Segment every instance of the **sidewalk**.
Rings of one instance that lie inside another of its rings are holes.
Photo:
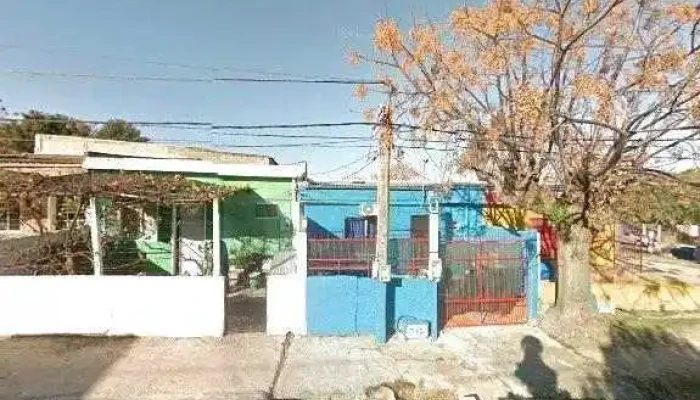
[[[690,394],[700,380],[700,353],[689,345],[671,346],[671,340],[649,352],[639,347],[629,350],[608,352],[609,358],[601,363],[582,356],[558,343],[536,328],[525,326],[500,326],[452,330],[445,332],[437,342],[403,342],[398,339],[380,347],[369,337],[332,338],[296,337],[292,339],[273,392],[277,399],[344,399],[361,398],[368,387],[401,379],[425,389],[447,389],[459,395],[477,393],[482,400],[501,400],[513,395],[527,398],[569,394],[573,398],[638,398],[640,380],[622,361],[632,366],[654,365],[654,360],[671,356],[663,349],[672,349],[676,357],[674,363],[682,366],[682,371],[673,370],[672,365],[665,363],[664,375],[646,375],[654,369],[644,368],[639,376],[651,382],[669,379]],[[0,399],[116,400],[121,399],[172,400],[211,399],[263,399],[270,390],[281,358],[283,338],[256,334],[240,333],[221,338],[196,339],[53,337],[0,339]]]
[[[253,334],[241,334],[222,338],[194,339],[72,337],[41,337],[0,339],[0,399],[54,399],[67,400],[146,399],[151,400],[202,399],[249,399],[262,398],[261,393],[267,391],[272,381],[279,355],[282,338]]]

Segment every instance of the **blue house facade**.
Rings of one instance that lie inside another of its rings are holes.
[[[448,188],[430,184],[394,184],[390,190],[389,249],[390,279],[383,281],[372,278],[372,265],[375,257],[376,237],[376,187],[370,184],[309,183],[300,189],[299,197],[306,228],[307,248],[307,329],[309,334],[328,335],[372,334],[382,343],[391,335],[404,333],[412,325],[428,326],[429,335],[435,339],[443,327],[524,322],[536,316],[538,291],[537,233],[528,231],[515,232],[486,226],[483,219],[484,187],[473,183],[455,184]]]

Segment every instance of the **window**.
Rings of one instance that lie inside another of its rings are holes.
[[[20,230],[20,210],[19,203],[17,199],[0,199],[0,230]]]
[[[126,206],[120,208],[118,212],[119,214],[119,233],[122,237],[135,239],[143,236],[142,225],[142,212],[135,208]]]
[[[68,229],[75,218],[76,223],[75,227],[86,224],[85,223],[84,215],[81,209],[81,203],[79,197],[57,197],[57,210],[56,223],[58,229]]]
[[[159,206],[157,210],[157,236],[156,241],[164,243],[169,243],[171,239],[173,227],[172,224],[172,208],[165,206]]]
[[[429,215],[415,215],[411,217],[410,225],[411,227],[411,233],[410,231],[411,238],[421,239],[425,239],[429,238]]]
[[[255,212],[256,218],[275,218],[279,217],[279,209],[276,204],[264,203],[260,203],[256,205],[256,210]]]
[[[376,238],[377,226],[377,220],[376,216],[367,216],[365,217],[350,217],[345,219],[345,238],[357,239]]]

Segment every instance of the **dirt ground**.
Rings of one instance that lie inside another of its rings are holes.
[[[226,301],[226,308],[227,312],[226,321],[226,332],[229,334],[242,333],[263,333],[266,329],[266,293],[264,289],[245,289],[227,294]]]

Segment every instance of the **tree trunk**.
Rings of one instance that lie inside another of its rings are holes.
[[[591,240],[591,233],[589,229],[580,225],[573,225],[568,236],[559,236],[558,242],[556,302],[555,306],[562,316],[575,316],[581,314],[588,314],[591,310],[589,306],[592,299],[590,284],[590,268],[589,259]]]

